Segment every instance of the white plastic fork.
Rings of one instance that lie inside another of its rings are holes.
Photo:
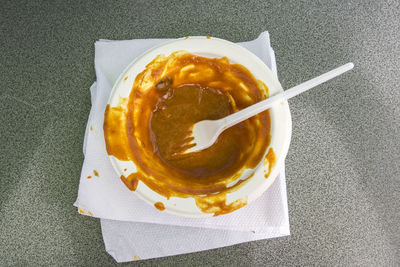
[[[251,117],[272,107],[277,102],[287,100],[323,83],[348,71],[354,67],[354,63],[348,63],[319,76],[271,97],[259,102],[239,111],[217,120],[205,120],[195,123],[193,127],[191,137],[193,137],[192,141],[188,145],[190,148],[183,152],[188,153],[199,151],[207,148],[214,144],[220,134],[226,129]]]

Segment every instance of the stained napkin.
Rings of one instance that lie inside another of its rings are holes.
[[[232,213],[216,217],[201,219],[182,218],[162,212],[147,204],[139,198],[123,184],[115,172],[107,155],[104,142],[103,127],[104,112],[112,86],[125,67],[135,58],[147,50],[168,40],[169,39],[137,39],[133,40],[119,41],[100,40],[95,43],[95,59],[96,81],[90,88],[92,106],[87,125],[84,141],[83,152],[85,157],[81,173],[78,197],[74,204],[81,214],[101,218],[102,231],[106,249],[111,256],[118,262],[152,258],[187,253],[230,245],[255,240],[289,235],[289,225],[284,167],[275,181],[261,197],[239,210]],[[275,55],[270,45],[268,32],[263,32],[257,39],[247,42],[237,43],[255,54],[269,66],[276,75]]]

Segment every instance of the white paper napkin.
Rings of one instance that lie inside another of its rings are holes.
[[[103,122],[104,112],[112,86],[125,67],[136,57],[152,47],[166,41],[166,39],[151,39],[137,40],[115,41],[101,40],[95,43],[95,67],[97,80],[90,89],[92,106],[89,117],[85,136],[83,150],[85,157],[81,174],[78,197],[74,204],[82,214],[102,218],[101,223],[106,250],[119,262],[132,260],[140,258],[145,259],[185,253],[225,246],[253,240],[289,235],[289,224],[284,170],[271,186],[260,198],[234,213],[205,219],[194,219],[177,217],[157,210],[153,207],[145,203],[132,192],[126,188],[115,173],[106,153],[102,126]],[[264,32],[255,40],[238,44],[251,51],[259,57],[276,73],[276,66],[274,53],[270,45],[268,32]]]

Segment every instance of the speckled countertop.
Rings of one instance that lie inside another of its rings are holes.
[[[289,237],[254,242],[198,253],[132,263],[139,266],[163,265],[180,266],[205,265],[209,266],[322,265],[399,266],[400,260],[400,12],[399,1],[294,1],[218,1],[147,1],[2,1],[0,11],[0,114],[0,265],[63,265],[108,266],[116,263],[104,250],[99,220],[78,215],[72,204],[76,198],[82,160],[82,142],[90,106],[89,88],[95,79],[93,64],[95,41],[100,38],[118,39],[179,37],[189,35],[210,35],[234,41],[244,41],[256,38],[261,31],[268,30],[276,53],[279,76],[285,89],[349,61],[355,62],[355,70],[290,101],[293,123],[293,137],[286,163],[291,233]]]

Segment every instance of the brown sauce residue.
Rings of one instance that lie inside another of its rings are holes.
[[[88,177],[87,175],[87,179],[91,179],[93,177],[89,175]]]
[[[165,210],[165,207],[163,203],[161,202],[156,202],[154,205],[156,209],[160,210],[161,211]]]
[[[131,191],[135,191],[136,190],[138,185],[139,179],[138,179],[140,175],[136,173],[133,173],[126,177],[122,175],[121,176],[120,178],[123,182]]]
[[[126,105],[129,99],[121,99],[119,106],[111,108],[108,104],[105,111],[105,121],[103,126],[106,143],[106,149],[109,155],[113,155],[120,160],[126,161],[130,159],[128,155],[131,153],[129,153],[130,147],[127,132],[126,123],[127,125],[127,109]]]
[[[271,147],[268,151],[268,152],[264,160],[264,166],[268,165],[268,170],[265,174],[265,178],[268,178],[271,172],[272,167],[274,166],[276,162],[276,157],[273,148]]]
[[[124,171],[127,171],[127,168],[125,168]]]
[[[146,66],[145,70],[136,77],[129,99],[120,99],[120,103],[114,107],[107,106],[103,125],[107,152],[122,161],[133,161],[137,168],[137,173],[133,174],[135,179],[144,183],[154,191],[166,197],[195,197],[197,206],[204,212],[212,213],[216,216],[230,212],[244,206],[248,201],[240,200],[226,205],[226,193],[236,190],[247,181],[237,183],[231,187],[227,185],[238,180],[245,169],[255,168],[262,159],[270,141],[270,118],[268,110],[228,129],[221,134],[214,145],[207,149],[194,153],[182,154],[189,140],[188,136],[194,123],[207,119],[219,119],[268,97],[268,88],[261,82],[255,79],[245,67],[237,64],[231,64],[227,58],[205,58],[182,51],[177,51],[167,57],[160,55]],[[121,176],[121,180],[131,189],[133,178]]]
[[[202,197],[196,198],[196,203],[197,207],[203,211],[205,213],[211,213],[215,214],[212,216],[217,216],[229,213],[238,209],[246,205],[247,205],[247,198],[245,199],[239,199],[229,204],[226,204],[226,193],[221,193],[223,194],[216,195],[212,195],[208,197]]]
[[[93,170],[94,175],[97,177],[99,177],[99,174],[97,170]]]

